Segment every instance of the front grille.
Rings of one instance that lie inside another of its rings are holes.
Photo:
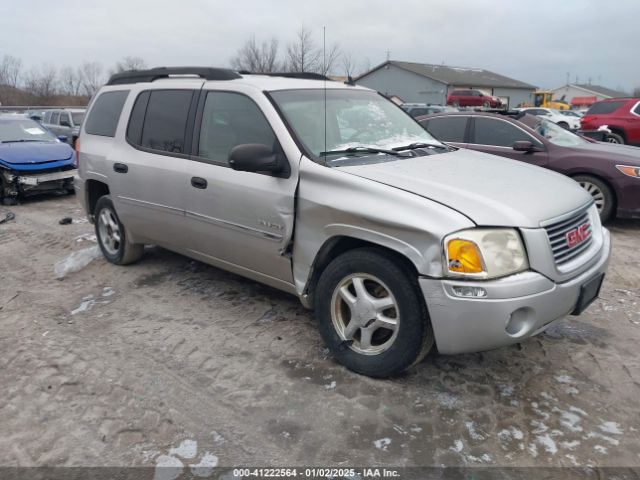
[[[560,221],[545,227],[552,250],[556,265],[562,265],[572,260],[587,250],[593,241],[593,234],[588,211],[585,211],[566,220]],[[588,236],[571,247],[567,237],[570,233],[575,231],[584,224],[582,233]]]

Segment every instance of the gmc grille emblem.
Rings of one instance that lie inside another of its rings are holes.
[[[574,229],[566,233],[566,242],[569,248],[573,248],[584,241],[590,236],[589,223],[587,222],[580,225]]]

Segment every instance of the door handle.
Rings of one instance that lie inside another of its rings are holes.
[[[208,184],[207,180],[203,178],[199,177],[192,177],[191,180],[191,185],[196,188],[201,189],[206,189]]]
[[[128,167],[126,164],[120,163],[114,163],[113,168],[114,171],[118,173],[123,173],[123,174],[128,172]]]

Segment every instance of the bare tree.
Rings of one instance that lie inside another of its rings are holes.
[[[325,52],[321,52],[321,68],[320,72],[324,75],[328,75],[334,72],[341,57],[342,57],[342,53],[340,48],[338,44],[334,44]]]
[[[80,66],[80,71],[82,74],[82,93],[88,96],[93,96],[95,93],[105,81],[102,66],[96,62],[85,62]]]
[[[82,79],[82,71],[78,68],[74,68],[70,66],[66,66],[60,71],[59,80],[59,85],[60,93],[70,96],[79,96],[81,92],[83,84]]]
[[[39,68],[34,68],[29,71],[24,82],[24,89],[30,94],[37,98],[38,102],[46,103],[52,101],[57,92],[57,71],[55,67],[47,64],[48,65],[43,65]]]
[[[142,58],[133,56],[125,56],[122,60],[117,62],[114,68],[109,72],[112,74],[118,73],[126,71],[137,70],[143,70],[147,68],[146,62]]]
[[[238,70],[245,70],[253,72],[261,72],[268,73],[280,70],[280,63],[278,59],[279,44],[277,39],[273,37],[268,41],[264,41],[259,45],[256,40],[255,36],[252,36],[237,52],[230,62],[232,67]]]
[[[286,55],[286,69],[291,72],[318,72],[322,70],[322,51],[317,48],[310,31],[303,26],[297,31],[296,39],[288,45]]]
[[[354,58],[351,52],[344,52],[342,55],[342,69],[344,76],[349,77],[353,77],[356,75],[357,63]]]
[[[15,88],[18,86],[22,66],[22,62],[19,58],[8,55],[4,55],[0,64],[0,85],[6,85]]]

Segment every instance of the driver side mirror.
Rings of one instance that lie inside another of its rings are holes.
[[[538,152],[543,150],[529,141],[517,141],[512,145],[513,150],[521,152]]]
[[[288,165],[283,155],[279,153],[274,152],[272,148],[263,144],[241,144],[233,148],[229,155],[229,164],[233,170],[252,172],[267,172],[275,174],[278,176],[288,176]]]

